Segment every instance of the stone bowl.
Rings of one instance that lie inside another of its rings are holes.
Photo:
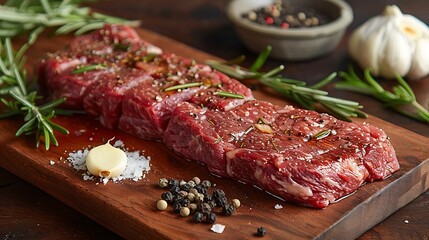
[[[242,17],[243,14],[261,7],[267,6],[273,3],[273,0],[232,0],[228,5],[226,9],[226,13],[231,22],[235,25],[236,30],[245,45],[251,50],[256,53],[262,52],[268,45],[272,47],[271,57],[289,61],[301,61],[308,60],[326,55],[333,51],[339,44],[347,28],[351,23],[353,19],[353,13],[351,8],[344,0],[289,0],[290,5],[303,7],[310,6],[317,11],[329,16],[334,20],[326,24],[311,27],[289,28],[283,28],[259,24]]]

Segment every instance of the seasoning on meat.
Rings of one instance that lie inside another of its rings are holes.
[[[364,183],[386,178],[400,168],[394,150],[383,131],[367,124],[343,122],[329,115],[307,110],[297,109],[287,106],[283,108],[266,102],[254,100],[227,111],[205,110],[193,104],[183,103],[176,108],[164,136],[164,144],[186,158],[204,163],[216,175],[233,178],[252,185],[256,185],[286,200],[322,209],[342,197],[352,193]],[[274,131],[270,134],[260,131],[246,131],[262,116]],[[215,127],[206,121],[207,118],[215,122]],[[197,114],[197,118],[191,117],[190,113]],[[223,140],[217,142],[220,136]]]
[[[328,115],[306,110],[296,109],[290,106],[280,107],[267,102],[254,100],[252,91],[238,81],[191,59],[163,51],[154,45],[141,39],[134,30],[126,26],[109,25],[88,35],[78,37],[67,47],[45,57],[39,68],[39,85],[51,98],[66,97],[65,107],[82,109],[100,119],[101,124],[109,128],[118,128],[123,131],[145,139],[162,140],[167,146],[186,158],[204,163],[213,174],[234,178],[242,182],[257,186],[286,200],[307,206],[322,208],[353,192],[366,182],[384,179],[400,168],[393,148],[384,132],[376,127],[362,123],[347,123]],[[174,201],[173,206],[177,212],[189,204],[189,194],[196,203],[205,202],[227,207],[228,211],[235,207],[222,196],[208,200],[207,188],[195,182],[186,182],[181,185],[174,181],[167,182],[171,194],[177,194],[182,201]],[[196,221],[202,221],[210,216],[194,217]],[[179,195],[180,190],[188,192],[188,196],[184,197]],[[170,196],[165,195],[165,199],[168,203]],[[87,69],[77,73],[76,69]]]

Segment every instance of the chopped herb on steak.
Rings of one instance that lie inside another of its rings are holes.
[[[267,102],[254,100],[250,89],[239,82],[203,64],[198,64],[194,60],[163,51],[159,48],[141,39],[133,29],[126,26],[109,25],[102,29],[87,35],[78,37],[66,48],[47,55],[39,67],[39,83],[43,91],[53,98],[66,97],[65,107],[81,109],[99,118],[101,124],[109,128],[116,128],[145,139],[163,140],[167,146],[186,158],[204,163],[212,173],[233,178],[262,188],[289,201],[312,207],[322,208],[355,191],[364,183],[385,178],[399,169],[394,150],[383,131],[367,124],[343,122],[328,115],[306,110],[296,109],[290,106],[280,107]]]

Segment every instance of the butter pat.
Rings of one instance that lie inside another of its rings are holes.
[[[110,178],[117,177],[123,173],[126,167],[127,163],[127,157],[124,151],[118,148],[113,147],[108,141],[106,144],[95,147],[91,149],[86,157],[86,166],[88,171],[93,175],[102,177],[106,178]]]

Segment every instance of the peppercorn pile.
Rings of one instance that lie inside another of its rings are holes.
[[[223,190],[219,189],[215,189],[210,193],[209,191],[212,187],[212,183],[207,180],[201,181],[199,177],[195,177],[189,181],[182,180],[161,178],[158,184],[160,188],[168,188],[169,190],[161,194],[161,198],[157,203],[157,209],[162,211],[167,209],[169,205],[172,206],[173,211],[180,214],[183,218],[192,215],[193,221],[199,223],[212,223],[216,222],[217,214],[221,214],[225,216],[231,216],[241,204],[238,199],[233,199],[229,202]]]
[[[334,20],[327,15],[317,11],[313,8],[309,7],[300,7],[291,5],[290,1],[280,0],[276,0],[271,4],[242,14],[242,17],[248,19],[253,22],[264,25],[273,26],[283,28],[292,28],[311,27],[318,26],[329,23]]]

